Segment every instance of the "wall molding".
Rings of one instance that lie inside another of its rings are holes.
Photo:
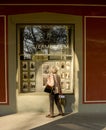
[[[82,51],[84,51],[83,55],[84,63],[84,74],[83,87],[83,103],[93,104],[96,103],[106,103],[106,100],[100,100],[102,99],[98,100],[99,99],[95,100],[88,100],[87,98],[87,94],[90,94],[88,93],[87,92],[87,82],[86,84],[87,79],[86,74],[87,76],[86,68],[87,70],[86,66],[87,58],[86,60],[86,55],[87,51],[86,53],[87,49],[87,46],[86,48],[87,44],[87,35],[86,37],[87,33],[87,28],[86,30],[87,22],[86,24],[87,18],[95,18],[93,19],[97,18],[101,19],[106,18],[106,16],[85,16],[84,19],[84,42],[83,47],[84,45],[84,50]],[[91,40],[94,42],[92,38]],[[99,40],[95,41],[98,42],[98,41]]]
[[[6,28],[6,16],[4,15],[0,15],[0,18],[4,18],[4,44],[3,42],[4,46],[4,71],[5,73],[3,79],[4,77],[4,81],[5,83],[4,84],[6,85],[1,87],[5,87],[4,91],[5,89],[4,93],[5,97],[4,96],[2,97],[4,101],[0,101],[0,104],[7,104],[8,102],[8,86],[7,88],[8,84],[7,86],[8,82],[7,76],[8,78],[7,74],[8,76],[7,71],[7,45],[6,41],[7,43],[6,36],[6,31],[7,33]]]

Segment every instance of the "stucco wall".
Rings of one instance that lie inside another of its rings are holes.
[[[80,104],[79,105],[80,101],[82,104],[82,97],[81,93],[83,84],[82,83],[83,72],[82,61],[82,17],[80,16],[76,16],[61,14],[50,13],[44,12],[45,13],[26,14],[16,15],[12,15],[8,16],[8,58],[8,68],[9,88],[9,98],[10,104],[7,106],[3,106],[2,108],[2,112],[5,113],[6,109],[8,109],[8,113],[11,113],[21,111],[29,111],[31,110],[37,112],[48,112],[48,95],[47,95],[43,93],[37,93],[34,95],[21,95],[17,93],[16,92],[17,85],[16,80],[16,24],[19,23],[57,23],[61,24],[62,23],[75,24],[75,47],[74,70],[74,94],[72,95],[66,95],[66,101],[65,112],[70,112],[75,111],[77,112],[79,108]],[[44,107],[41,106],[45,105],[44,106]],[[79,90],[80,88],[80,92]]]

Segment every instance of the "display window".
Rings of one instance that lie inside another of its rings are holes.
[[[34,24],[28,24],[26,25],[22,24],[18,24],[17,27],[17,49],[18,49],[17,53],[19,77],[19,91],[20,93],[29,92],[43,92],[43,89],[46,83],[46,80],[49,73],[49,70],[53,65],[57,67],[58,71],[59,76],[60,74],[61,80],[61,84],[63,92],[64,93],[73,93],[73,74],[74,46],[74,25],[65,24],[61,25],[57,24],[59,25],[53,24],[54,25],[48,24],[43,25],[41,24],[38,25]]]

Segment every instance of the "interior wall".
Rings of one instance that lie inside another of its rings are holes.
[[[11,92],[12,90],[14,94],[14,98],[10,99],[13,103],[14,102],[15,107],[13,107],[14,110],[19,111],[29,111],[31,110],[37,112],[47,112],[48,110],[48,95],[43,93],[37,93],[34,95],[19,95],[18,92],[16,97],[15,93],[16,94],[16,72],[16,24],[19,23],[58,23],[75,24],[75,46],[76,44],[75,51],[76,51],[75,58],[74,79],[74,94],[72,95],[66,95],[66,103],[67,103],[64,108],[65,112],[67,112],[78,111],[79,97],[79,87],[83,86],[82,85],[82,44],[82,17],[80,16],[74,16],[62,14],[49,13],[44,12],[44,13],[26,14],[16,15],[12,15],[8,16],[8,31],[9,37],[8,42],[9,46],[8,46],[10,51],[9,52],[9,88]],[[45,108],[44,106],[41,110],[42,104],[45,104]],[[28,106],[28,102],[30,103],[29,107],[25,107]],[[12,49],[13,51],[10,50]],[[12,70],[12,74],[11,72]],[[17,101],[16,99],[17,97]],[[32,99],[34,100],[31,100]],[[11,104],[10,105],[11,107]],[[26,108],[28,109],[25,109]]]

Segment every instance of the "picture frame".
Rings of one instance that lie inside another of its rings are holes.
[[[35,88],[36,86],[35,82],[30,82],[29,85],[30,92],[35,92]]]
[[[22,82],[22,91],[24,92],[28,92],[28,82]]]
[[[28,62],[26,61],[22,61],[22,69],[23,71],[27,71],[28,69]]]
[[[59,61],[57,61],[56,60],[55,65],[58,71],[60,70],[60,68],[61,62]]]
[[[70,90],[70,85],[71,85],[69,81],[66,81],[65,85],[66,83],[66,90]]]
[[[35,72],[30,72],[29,75],[29,79],[32,81],[36,80],[35,79]]]
[[[22,72],[22,77],[24,81],[27,81],[28,79],[28,72]]]
[[[64,92],[65,89],[65,82],[63,81],[61,81],[61,87]]]
[[[29,64],[30,71],[31,70],[35,70],[35,62],[34,61],[30,61]]]
[[[61,61],[61,68],[62,70],[66,68],[66,64],[65,61]]]
[[[48,63],[49,64],[45,63],[47,64],[43,64],[42,69],[43,74],[49,74],[50,64]]]
[[[71,87],[72,87],[71,84],[71,82],[69,81],[61,81],[61,85],[62,91],[63,93],[67,93],[71,91],[70,86]],[[71,93],[72,93],[73,92],[71,92]]]
[[[71,68],[71,61],[66,61],[66,69],[68,72]]]
[[[70,79],[70,72],[68,70],[65,74],[65,78],[68,79]]]

